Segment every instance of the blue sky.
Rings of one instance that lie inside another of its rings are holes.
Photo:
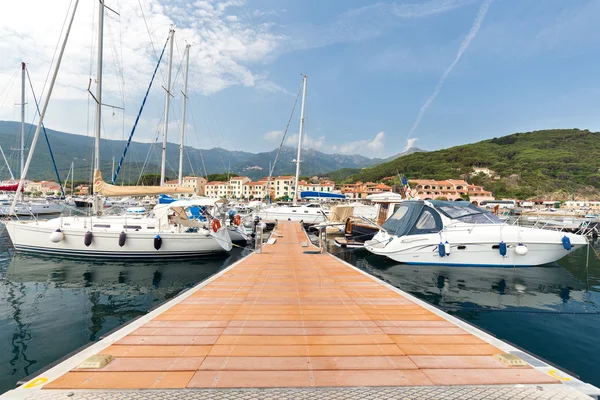
[[[498,0],[358,1],[276,0],[182,1],[142,0],[156,47],[162,46],[171,22],[177,24],[175,70],[179,67],[186,38],[192,43],[191,85],[186,144],[206,148],[215,146],[257,152],[277,147],[304,74],[308,74],[306,145],[322,151],[385,157],[401,152],[409,142],[424,149],[432,150],[522,131],[551,128],[577,128],[600,129],[597,100],[600,89],[598,69],[600,34],[596,27],[600,9],[600,0]],[[125,102],[125,130],[127,134],[139,106],[155,60],[138,3],[127,6],[114,0],[114,7],[121,6],[121,20],[109,16],[112,32],[125,31],[122,40],[109,39],[106,44],[108,89],[104,100],[113,104]],[[80,133],[87,131],[87,84],[89,77],[91,7],[79,24],[74,46],[65,56],[68,71],[59,76],[58,95],[47,116],[48,127]],[[0,52],[8,56],[0,63],[0,89],[6,87],[20,59],[34,60],[40,88],[51,60],[22,45],[22,34],[15,30],[18,22],[10,12],[0,22],[0,33],[14,39],[0,45]],[[159,128],[164,100],[163,79],[167,69],[163,66],[143,115],[138,140],[151,141]],[[122,138],[122,115],[105,109],[105,137]],[[180,96],[174,95],[169,141],[179,141]],[[28,31],[34,43],[41,36],[50,36],[53,50],[68,3],[63,0],[54,37],[45,31]],[[12,119],[15,114],[12,97],[0,107],[0,118]],[[115,65],[124,66],[125,93],[114,86],[120,78]],[[299,106],[288,134],[298,134]],[[180,90],[181,78],[178,74],[174,91]],[[421,109],[423,117],[411,133]],[[464,51],[448,72],[462,46]],[[430,98],[439,85],[437,97]]]

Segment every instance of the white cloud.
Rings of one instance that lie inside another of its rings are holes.
[[[308,135],[303,135],[302,141],[302,145],[303,149],[323,150],[325,146],[325,137],[323,136],[318,137],[314,138]],[[298,134],[287,135],[285,142],[285,145],[293,147],[297,147],[298,143]]]
[[[402,151],[403,153],[411,148],[416,146],[415,145],[418,140],[418,138],[409,138],[408,140],[407,138],[407,143],[405,147]]]
[[[268,141],[279,141],[283,135],[283,132],[280,130],[272,130],[274,131],[270,131],[264,134],[264,139]]]
[[[373,139],[369,140],[360,140],[346,143],[339,146],[335,146],[334,150],[342,154],[359,154],[372,157],[381,156],[385,148],[384,138],[385,140],[385,134],[382,130],[381,132],[377,133]]]
[[[196,0],[192,2],[169,0],[143,0],[139,1],[112,1],[108,5],[121,15],[105,10],[103,103],[120,106],[127,102],[127,116],[135,115],[166,39],[171,25],[176,28],[173,67],[173,92],[177,96],[181,90],[183,74],[180,68],[186,43],[191,43],[189,93],[213,94],[231,86],[253,87],[264,92],[286,92],[283,88],[251,70],[253,65],[274,57],[286,37],[273,32],[269,24],[254,24],[250,17],[243,16],[245,0],[214,1],[210,0]],[[0,89],[5,87],[12,79],[21,61],[26,61],[38,99],[42,98],[41,93],[60,34],[69,1],[30,0],[26,2],[13,2],[0,12],[0,52],[3,56],[0,62]],[[53,94],[46,125],[74,132],[83,131],[87,124],[86,117],[87,89],[90,78],[95,79],[96,38],[94,30],[97,25],[97,1],[80,1]],[[161,86],[166,86],[167,50],[151,91],[151,96],[165,98]],[[72,109],[74,101],[81,105],[81,113],[73,114],[66,120],[60,120],[56,117]],[[0,110],[0,119],[13,119],[13,110],[5,107]],[[13,91],[18,88],[19,80],[13,86]],[[26,112],[33,115],[33,107]],[[93,81],[90,89],[96,90]]]

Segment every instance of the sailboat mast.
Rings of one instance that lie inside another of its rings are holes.
[[[101,125],[102,95],[102,79],[103,57],[103,36],[104,14],[104,0],[99,0],[98,34],[97,59],[97,64],[96,93],[95,95],[97,104],[96,105],[95,133],[94,164],[94,170],[100,170],[100,147]]]
[[[295,187],[293,200],[293,204],[296,205],[299,192],[299,179],[300,175],[301,153],[301,148],[304,125],[305,102],[306,96],[307,77],[308,76],[304,75],[303,80],[303,91],[301,109],[300,126],[299,130],[298,147],[296,163],[297,163],[296,170],[295,183]]]
[[[23,176],[25,161],[24,155],[25,139],[25,63],[23,61],[21,64],[22,70],[22,74],[21,97],[21,135],[20,158],[20,174],[22,180]]]
[[[166,159],[167,142],[168,124],[169,108],[170,104],[171,88],[171,80],[172,66],[173,52],[174,30],[170,28],[169,35],[169,58],[167,79],[166,96],[165,110],[164,123],[164,129],[162,149],[161,172],[160,182],[160,186],[164,186],[165,177]]]
[[[99,0],[98,32],[97,61],[96,94],[95,96],[96,104],[94,154],[94,171],[100,171],[100,148],[101,126],[101,122],[102,118],[101,114],[102,106],[102,79],[103,57],[103,36],[104,14],[104,0]],[[93,192],[93,211],[96,215],[101,209],[98,203],[98,197],[95,189]],[[94,184],[92,180],[92,188]]]
[[[186,111],[187,93],[188,76],[189,60],[189,51],[191,45],[187,44],[185,50],[186,63],[185,67],[184,76],[184,86],[182,94],[183,96],[182,112],[181,131],[180,143],[179,166],[179,178],[178,185],[181,186],[183,181],[183,162],[184,144],[185,122]]]

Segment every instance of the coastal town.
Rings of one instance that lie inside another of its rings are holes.
[[[568,208],[600,208],[600,201],[596,199],[566,198],[562,199],[538,197],[524,200],[501,198],[496,198],[492,192],[479,185],[470,184],[464,179],[435,180],[431,179],[410,179],[407,197],[425,200],[446,200],[455,201],[466,200],[475,205],[481,205],[498,200],[511,201],[516,205],[527,207],[542,206],[551,207],[563,205]],[[207,181],[205,177],[189,176],[183,177],[181,187],[193,189],[194,195],[235,200],[256,200],[291,201],[294,194],[294,175],[286,175],[271,178],[265,177],[255,181],[246,176],[233,176],[227,181]],[[388,192],[399,192],[399,184],[393,183],[399,179],[395,176],[385,177],[379,182],[361,182],[336,184],[333,180],[316,176],[299,180],[298,192],[311,191],[323,193],[341,194],[347,199],[356,201],[367,200],[368,196]],[[40,181],[24,180],[24,195],[32,197],[60,197],[62,192],[58,182],[47,180]],[[84,197],[91,195],[89,184],[80,184],[75,186],[73,192],[68,185],[65,189],[65,195]],[[179,187],[179,180],[166,180],[164,187],[169,188]],[[12,185],[19,182],[10,180],[1,182],[0,185]],[[476,173],[489,173],[488,169],[474,169]]]

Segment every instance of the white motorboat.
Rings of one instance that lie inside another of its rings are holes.
[[[413,264],[440,264],[456,266],[481,266],[504,267],[541,265],[557,261],[576,249],[588,244],[586,238],[580,235],[505,224],[496,216],[467,202],[459,202],[430,200],[428,201],[405,201],[395,206],[395,212],[381,227],[382,229],[369,241],[365,242],[365,248],[372,253],[385,256],[402,263]]]
[[[60,214],[63,210],[66,204],[55,202],[25,202],[17,202],[13,211],[10,210],[12,204],[8,203],[0,206],[0,216],[35,216],[53,214]]]
[[[88,216],[60,217],[44,221],[7,221],[6,228],[14,246],[17,251],[80,257],[137,258],[189,257],[222,252],[231,250],[232,244],[227,228],[221,225],[219,220],[213,218],[210,224],[194,218],[189,211],[190,207],[208,207],[216,205],[220,200],[216,199],[180,200],[169,204],[158,204],[149,216],[128,215],[92,217]]]

